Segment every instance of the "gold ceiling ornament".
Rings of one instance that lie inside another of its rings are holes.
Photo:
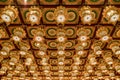
[[[87,72],[92,73],[94,71],[93,66],[88,63],[86,63],[85,68],[85,69]]]
[[[18,16],[18,12],[17,8],[14,7],[16,6],[12,6],[8,5],[10,6],[6,6],[0,14],[1,20],[0,18],[1,23],[4,22],[8,25],[12,23],[13,23],[13,22]]]
[[[77,55],[75,55],[73,56],[74,64],[79,66],[82,62],[80,59],[81,58]]]
[[[112,53],[111,51],[104,51],[102,55],[103,58],[108,65],[112,65],[113,64]]]
[[[97,65],[99,63],[97,62],[96,55],[94,54],[89,54],[88,59],[89,63],[92,65]]]
[[[83,51],[84,49],[84,48],[81,43],[82,42],[78,42],[74,47],[76,50],[77,51]]]
[[[97,30],[96,35],[99,39],[100,38],[101,41],[106,42],[107,42],[113,38],[109,36],[109,29],[106,27],[101,27]]]
[[[24,68],[23,64],[19,63],[18,64],[17,62],[16,67],[14,71],[15,73],[19,73],[24,70]]]
[[[106,73],[108,71],[107,66],[107,65],[103,59],[98,60],[101,62],[98,64],[98,70],[101,70],[101,72]]]
[[[55,9],[54,14],[54,19],[56,20],[57,24],[57,25],[62,24],[64,27],[65,22],[66,22],[68,17],[68,13],[66,8],[62,6],[59,6]]]
[[[42,42],[44,41],[44,38],[45,34],[44,29],[40,28],[38,28],[34,30],[32,34],[33,34],[34,38],[33,36],[33,41]]]
[[[30,73],[33,74],[37,71],[37,65],[34,63],[29,66],[28,67]]]
[[[40,19],[41,21],[42,14],[41,10],[37,7],[35,6],[31,6],[33,7],[29,8],[29,11],[26,15],[26,21],[30,22],[30,23],[32,26],[36,24],[39,25],[40,23]]]
[[[46,54],[46,56],[42,57],[41,64],[45,66],[49,64],[48,63],[49,58]]]
[[[18,48],[19,46],[20,52],[18,52],[22,55],[24,55],[28,53],[26,52],[30,49],[30,45],[26,42],[21,41],[21,42],[18,43]],[[23,52],[23,53],[22,54],[22,52]]]
[[[117,55],[120,55],[120,42],[114,41],[112,41],[109,46],[110,49],[112,49],[113,53]]]
[[[79,71],[79,65],[72,64],[71,66],[72,68],[72,73],[75,73],[73,74],[72,75],[72,76],[76,76],[76,75]]]
[[[33,75],[32,79],[37,80],[40,73],[38,72],[33,73],[35,74],[31,74]]]
[[[83,75],[85,79],[85,80],[90,78],[90,73],[86,72],[88,71],[83,71]]]
[[[9,67],[8,63],[3,61],[1,65],[0,72],[1,75],[5,74],[9,68]]]
[[[7,74],[7,80],[9,79],[13,79],[12,78],[14,74],[12,71],[8,71]]]
[[[46,51],[44,51],[40,50],[36,53],[41,56],[45,56],[46,55]]]
[[[66,37],[65,30],[64,29],[58,29],[57,32],[57,41],[60,42],[64,42],[68,39]]]
[[[103,50],[102,52],[102,47],[103,43],[100,41],[95,41],[97,42],[93,43],[91,47],[96,55],[98,55],[102,54]]]
[[[65,63],[65,56],[58,56],[58,64],[59,66],[63,66]]]
[[[64,71],[64,67],[65,66],[61,65],[58,67],[59,77],[62,77],[64,74],[63,75]]]
[[[1,55],[5,56],[9,55],[9,53],[13,48],[14,50],[14,47],[12,43],[10,42],[4,41],[6,42],[2,42],[1,47],[2,45],[2,48],[0,52]]]
[[[58,43],[57,46],[58,51],[60,51],[63,50],[61,51],[65,50],[66,46],[66,44],[62,43]]]
[[[10,57],[9,64],[13,66],[17,64],[19,60],[19,56],[20,57],[17,53],[16,51],[10,51]]]
[[[97,20],[95,18],[96,14],[93,12],[91,7],[87,6],[84,6],[80,9],[79,14],[79,15],[81,18],[82,23],[85,24],[91,25],[93,21]]]
[[[29,66],[34,63],[34,56],[33,55],[29,53],[30,54],[25,55],[26,59],[25,61],[25,65]]]
[[[23,39],[26,35],[26,33],[23,28],[19,27],[15,28],[14,27],[12,34],[12,40],[15,40],[13,41],[18,42],[22,40],[22,37]]]
[[[87,29],[83,28],[79,28],[77,31],[78,41],[85,41],[89,39],[88,35],[92,32]]]
[[[65,51],[63,50],[59,50],[56,52],[60,55],[64,55],[65,53]]]
[[[109,69],[108,74],[111,78],[115,76],[115,74],[114,70],[110,70]]]
[[[25,80],[27,73],[28,72],[22,71],[21,71],[19,79]]]
[[[103,17],[104,18],[109,22],[107,23],[112,23],[113,25],[117,24],[115,23],[120,20],[120,11],[118,10],[119,9],[114,6],[106,6],[104,10],[103,11],[103,15],[102,13]]]
[[[95,71],[95,75],[97,75],[98,79],[102,79],[103,77],[103,75],[101,71],[100,70],[96,70],[98,71]]]
[[[119,59],[114,59],[114,63],[113,66],[117,73],[120,73],[120,64]]]

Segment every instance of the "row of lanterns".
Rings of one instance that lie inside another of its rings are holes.
[[[18,12],[17,8],[16,8],[13,6],[6,6],[1,13],[1,18],[0,22],[1,21],[0,23],[4,22],[8,25],[12,23],[18,16]],[[103,18],[104,18],[111,24],[115,25],[118,20],[119,22],[120,18],[120,13],[118,9],[119,8],[117,8],[113,6],[106,6],[103,11],[102,16],[103,14]],[[92,11],[92,8],[88,6],[84,6],[80,9],[79,14],[79,15],[81,18],[82,23],[85,24],[91,25],[92,22],[96,20],[96,16],[95,18],[96,15],[94,11]],[[26,15],[26,20],[31,23],[31,25],[37,24],[38,25],[40,24],[40,20],[42,16],[42,12],[41,9],[38,8],[38,7],[32,6],[34,7],[29,8],[29,12]],[[67,20],[68,16],[68,12],[66,8],[62,6],[59,6],[55,9],[54,14],[54,20],[55,20],[57,24],[61,24],[64,25]]]

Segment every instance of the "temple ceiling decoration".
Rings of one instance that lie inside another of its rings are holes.
[[[120,0],[0,0],[0,80],[120,80]]]

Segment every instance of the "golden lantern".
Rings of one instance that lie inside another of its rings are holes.
[[[115,73],[114,70],[110,70],[109,69],[108,74],[111,78],[114,77],[115,77]]]
[[[37,65],[36,64],[32,64],[27,68],[29,68],[29,72],[34,74],[37,70]]]
[[[34,30],[32,35],[34,36],[33,41],[39,42],[43,42],[44,40],[44,38],[45,34],[44,29],[40,28],[38,28]]]
[[[90,78],[90,73],[86,72],[88,71],[83,71],[83,75],[85,79],[86,78],[85,80]]]
[[[65,53],[65,51],[63,50],[59,50],[56,52],[60,55],[64,55]]]
[[[95,16],[96,16],[94,12],[92,11],[91,7],[87,6],[84,6],[80,9],[79,14],[79,15],[81,18],[82,23],[85,24],[91,25],[94,20],[95,20]]]
[[[14,73],[12,71],[8,71],[10,72],[6,72],[8,73],[7,76],[7,80],[11,79],[10,80],[13,78]]]
[[[16,65],[19,60],[19,56],[16,51],[11,51],[10,54],[10,59],[9,64],[12,65]]]
[[[31,75],[33,75],[32,79],[37,80],[39,75],[39,72],[36,72]]]
[[[45,65],[49,65],[48,64],[49,57],[47,56],[46,56],[42,57],[42,59],[41,64],[45,66]]]
[[[93,71],[93,66],[88,63],[85,65],[85,70],[90,73],[94,72]]]
[[[64,62],[65,59],[65,56],[58,56],[58,65],[64,65],[65,64],[65,60]]]
[[[13,31],[12,36],[12,40],[17,41],[15,42],[19,41],[17,42],[22,41],[20,40],[26,36],[26,33],[23,28],[19,27],[18,28],[14,28]]]
[[[64,27],[64,25],[67,20],[68,15],[67,17],[68,14],[67,9],[65,7],[61,6],[60,6],[56,8],[54,12],[54,16],[55,14],[54,18],[57,23],[57,25],[62,24]]]
[[[99,39],[100,37],[100,40],[104,42],[108,42],[111,38],[109,35],[109,29],[106,27],[101,27],[97,30],[96,35]]]
[[[106,6],[104,10],[103,11],[103,18],[104,18],[109,22],[107,23],[112,23],[113,25],[117,24],[115,23],[120,20],[120,13],[118,9],[119,8],[117,8],[114,6]]]
[[[23,51],[28,51],[30,49],[30,45],[27,43],[22,41],[18,43],[19,47],[20,50]]]
[[[90,38],[88,36],[90,33],[90,31],[84,28],[79,28],[77,31],[78,41],[86,41]]]
[[[98,71],[95,71],[96,76],[97,74],[98,79],[102,79],[103,77],[102,78],[102,73],[99,69]]]
[[[106,73],[108,70],[107,65],[103,59],[98,60],[101,62],[98,64],[98,69],[102,71],[100,72]]]
[[[12,50],[14,47],[12,43],[10,42],[9,42],[5,41],[7,42],[2,42],[1,46],[2,46],[1,52],[0,50],[1,55],[6,56],[9,54],[10,50]]]
[[[58,29],[57,32],[57,41],[60,42],[65,42],[67,40],[66,37],[65,30],[63,29]]]
[[[96,56],[93,54],[89,54],[88,59],[89,59],[89,63],[92,65],[96,65],[97,63]]]
[[[113,66],[117,73],[120,73],[120,64],[119,59],[115,59],[114,62]]]
[[[104,53],[102,55],[103,58],[107,64],[112,65],[113,64],[112,53],[113,52],[108,51],[104,51]]]
[[[102,54],[103,50],[102,52],[102,47],[103,43],[100,41],[95,41],[97,42],[93,43],[91,47],[96,55],[98,55]]]
[[[19,79],[25,80],[27,73],[28,72],[22,71],[21,71]]]
[[[18,63],[16,64],[15,73],[19,73],[24,70],[24,66],[22,64]]]
[[[32,54],[28,54],[24,57],[26,57],[25,64],[25,65],[29,65],[28,66],[32,64],[33,62],[34,64],[34,58]]]
[[[37,24],[38,26],[40,23],[40,19],[41,21],[42,14],[41,10],[37,7],[33,6],[34,7],[29,8],[29,11],[26,15],[26,21],[30,22],[31,25]]]
[[[45,75],[50,74],[50,69],[51,65],[47,64],[49,65],[46,65],[42,66],[44,67],[44,71],[43,71]]]
[[[80,56],[86,53],[84,50],[78,50],[77,52],[76,50],[76,54],[79,56]]]
[[[83,51],[84,50],[84,46],[82,46],[81,42],[78,42],[75,46],[76,51]]]
[[[46,51],[39,50],[37,54],[41,56],[45,56],[46,55]]]
[[[65,66],[61,65],[60,64],[59,69],[58,71],[60,75],[58,76],[63,76],[64,71],[64,67]]]
[[[0,74],[5,74],[6,72],[9,68],[9,67],[8,63],[7,63],[3,61],[1,65],[0,72]]]
[[[76,76],[78,74],[79,70],[79,65],[75,65],[73,64],[71,65],[72,69],[72,74],[73,72],[72,76]]]
[[[21,50],[18,51],[20,55],[24,56],[24,55],[28,54],[28,50],[30,49],[30,45],[28,43],[21,41],[19,42],[18,43],[18,48]]]
[[[120,46],[119,48],[120,44],[120,43],[116,41],[114,43],[114,41],[110,43],[109,48],[112,49],[113,53],[117,55],[119,55],[120,53]]]
[[[1,23],[4,22],[8,25],[12,23],[18,16],[18,12],[17,8],[16,8],[13,6],[9,6],[11,5],[7,6],[3,9],[3,10],[0,15],[1,19],[0,18]]]
[[[79,56],[78,55],[74,55],[73,58],[75,66],[76,65],[78,65],[82,63],[82,61],[81,61]]]

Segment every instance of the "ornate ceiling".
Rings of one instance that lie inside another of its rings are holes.
[[[0,0],[0,58],[0,80],[120,80],[120,0]]]

